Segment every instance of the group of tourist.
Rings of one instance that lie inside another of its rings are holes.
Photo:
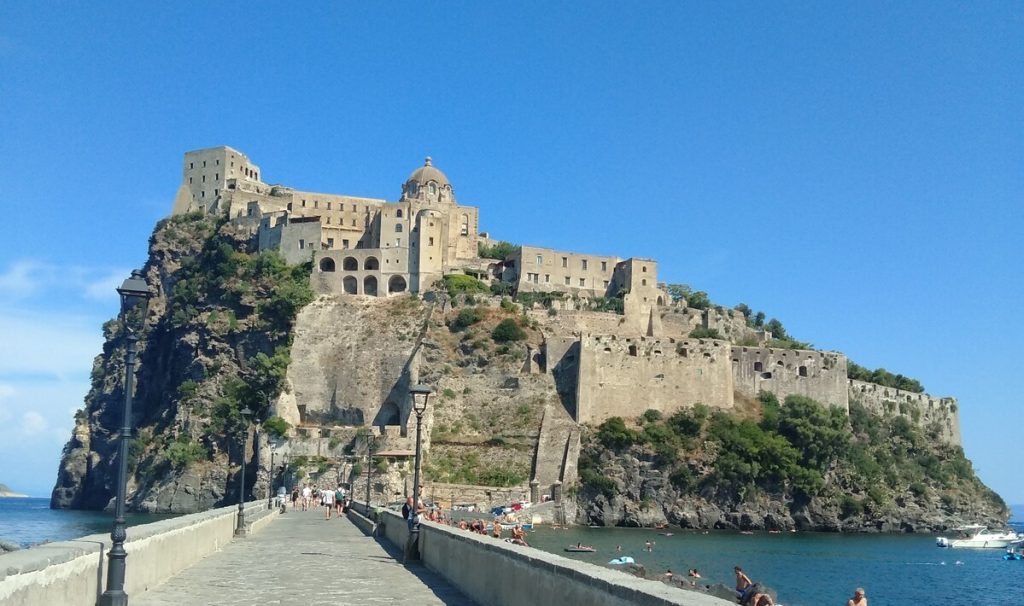
[[[323,507],[325,511],[325,519],[329,520],[335,511],[339,517],[347,510],[349,503],[349,496],[345,488],[341,484],[336,489],[315,487],[307,484],[300,490],[298,486],[294,486],[291,493],[291,501],[293,510],[300,506],[302,511],[307,511],[316,506]]]
[[[421,500],[414,508],[414,498],[409,496],[402,508],[402,515],[408,524],[410,529],[416,524],[426,519],[430,521],[450,526],[453,526],[452,520],[445,515],[440,508],[427,508]],[[527,546],[525,531],[520,523],[508,524],[510,532],[509,538],[503,538],[504,528],[499,518],[495,518],[491,526],[490,536],[516,545]],[[488,525],[483,519],[477,519],[470,522],[461,519],[456,526],[460,529],[483,535],[488,536]]]

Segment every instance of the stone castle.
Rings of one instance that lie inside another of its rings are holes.
[[[263,182],[261,170],[244,154],[227,146],[186,152],[183,177],[171,214],[201,212],[225,216],[252,229],[261,249],[278,251],[291,263],[311,262],[313,287],[320,296],[366,302],[403,293],[427,292],[447,274],[467,274],[491,283],[505,283],[514,293],[559,292],[555,315],[537,309],[527,311],[542,326],[543,344],[528,350],[522,373],[547,379],[562,405],[545,411],[532,475],[542,486],[573,479],[581,423],[595,424],[613,416],[636,417],[651,408],[667,413],[698,403],[730,411],[753,401],[763,389],[781,399],[795,393],[847,411],[852,399],[879,414],[902,415],[945,443],[961,444],[956,401],[847,379],[847,358],[838,352],[767,348],[768,335],[751,330],[740,312],[718,308],[696,310],[672,301],[657,280],[657,262],[647,258],[619,258],[520,245],[503,260],[480,258],[477,247],[494,243],[479,228],[479,209],[458,204],[450,180],[429,158],[404,181],[398,201],[305,191]],[[418,345],[408,361],[388,350],[373,380],[378,386],[338,407],[337,394],[362,393],[352,379],[325,368],[317,372],[288,371],[295,392],[278,403],[278,412],[295,424],[379,426],[382,435],[394,428],[406,435],[412,407],[402,388],[417,380]],[[300,326],[295,347],[325,360],[350,359],[353,353]],[[615,295],[623,298],[622,314],[587,310],[586,301]],[[717,330],[723,339],[689,338],[697,327]],[[325,321],[331,310],[309,311]]]

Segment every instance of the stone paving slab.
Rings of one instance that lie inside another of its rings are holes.
[[[289,511],[258,532],[244,539],[237,539],[156,588],[129,596],[131,606],[280,605],[324,606],[395,604],[474,606],[472,602],[436,574],[419,565],[407,568],[395,559],[401,555],[388,550],[374,539],[366,536],[345,517],[324,521],[322,510],[308,511]],[[129,555],[126,567],[131,575],[131,559]]]

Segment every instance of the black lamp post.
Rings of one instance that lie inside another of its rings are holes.
[[[237,521],[235,532],[235,536],[245,536],[244,491],[245,493],[245,463],[248,440],[248,421],[253,412],[246,406],[239,412],[243,419],[242,424],[242,440],[241,467],[239,481],[239,489]]]
[[[372,459],[373,435],[369,429],[365,434],[367,445],[367,473],[366,496],[366,510],[368,516],[370,511],[371,489]]]
[[[428,399],[433,390],[426,385],[418,384],[410,387],[410,394],[413,400],[413,410],[416,416],[416,433],[413,494],[414,522],[411,528],[409,541],[410,555],[416,556],[418,552],[418,540],[420,529],[418,510],[420,505],[421,449],[422,442],[421,437],[422,417],[427,408]]]
[[[108,567],[106,588],[98,602],[100,606],[128,606],[128,597],[124,590],[126,553],[124,546],[126,535],[125,510],[128,454],[132,430],[132,412],[135,356],[138,337],[133,327],[135,321],[144,322],[150,295],[147,284],[140,270],[134,270],[117,290],[121,300],[120,318],[126,334],[125,375],[124,385],[125,395],[118,454],[119,463],[115,507],[115,516],[111,534],[112,546],[108,554]]]
[[[271,509],[273,504],[274,476],[274,460],[277,446],[275,442],[272,441],[268,434],[268,441],[270,442],[271,462],[270,460],[269,475],[268,500],[267,506],[269,511]]]

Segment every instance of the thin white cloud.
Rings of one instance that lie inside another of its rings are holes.
[[[20,429],[23,436],[27,437],[31,437],[46,431],[48,427],[48,423],[45,417],[34,411],[28,411],[22,414]]]
[[[30,260],[19,260],[12,264],[0,274],[0,297],[18,299],[29,297],[34,294],[41,288],[43,284],[51,280],[53,266]]]
[[[89,317],[55,313],[43,313],[0,307],[0,332],[4,337],[4,347],[0,348],[0,377],[29,374],[49,376],[87,376],[91,370],[93,358],[102,351],[102,319],[98,317]]]
[[[94,279],[84,285],[84,293],[87,298],[100,301],[116,299],[117,295],[116,288],[120,286],[125,279],[131,274],[130,270],[120,269],[116,269],[108,272],[107,274]]]

